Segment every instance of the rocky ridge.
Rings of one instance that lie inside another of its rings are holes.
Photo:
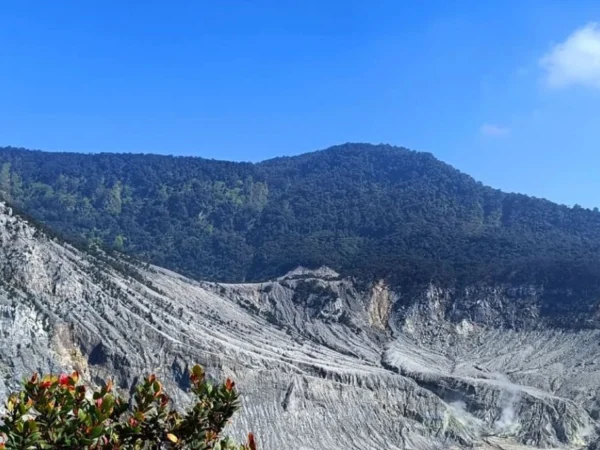
[[[600,375],[600,332],[592,327],[566,328],[544,311],[544,286],[470,286],[453,290],[432,285],[410,290],[392,289],[382,281],[365,287],[326,268],[314,271],[301,268],[270,282],[247,284],[201,283],[157,267],[148,266],[98,252],[94,256],[46,235],[1,204],[0,215],[0,398],[16,387],[20,378],[34,371],[52,372],[75,368],[92,384],[110,375],[126,393],[139,374],[152,371],[164,378],[178,405],[187,402],[185,373],[192,362],[203,364],[211,376],[235,378],[243,395],[244,407],[230,427],[234,435],[250,429],[258,435],[263,449],[324,449],[345,447],[358,449],[519,448],[580,448],[596,438],[600,409],[599,397]]]

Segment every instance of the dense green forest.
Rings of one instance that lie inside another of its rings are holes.
[[[225,281],[260,280],[280,275],[299,265],[311,267],[327,265],[343,273],[365,278],[385,277],[391,281],[440,282],[472,281],[490,278],[533,280],[547,284],[584,280],[587,287],[598,285],[600,260],[600,213],[579,207],[571,208],[522,195],[508,194],[489,188],[428,154],[385,145],[347,144],[300,156],[279,158],[256,164],[141,154],[90,154],[52,153],[12,148],[0,148],[0,196],[68,238],[85,243],[107,245],[196,278]]]

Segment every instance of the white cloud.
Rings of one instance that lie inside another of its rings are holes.
[[[495,124],[483,124],[480,128],[480,133],[485,136],[496,137],[502,137],[506,136],[510,134],[510,128]]]
[[[545,72],[545,83],[552,88],[562,88],[577,85],[600,89],[600,28],[597,23],[590,23],[585,26],[574,31],[565,41],[556,45],[544,56],[539,61],[540,65]]]

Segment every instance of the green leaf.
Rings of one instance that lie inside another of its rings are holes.
[[[94,439],[100,437],[105,431],[105,430],[104,426],[100,425],[95,427],[94,427],[90,433],[90,437]]]

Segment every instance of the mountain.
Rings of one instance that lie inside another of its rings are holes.
[[[0,150],[0,195],[21,212],[0,203],[0,398],[16,386],[17,379],[31,372],[78,368],[90,384],[110,375],[126,393],[141,373],[152,371],[164,378],[177,403],[187,402],[184,372],[194,361],[203,364],[214,377],[234,376],[243,394],[244,407],[230,431],[255,430],[264,449],[354,448],[358,449],[537,448],[575,448],[600,439],[600,213],[491,189],[427,154],[388,146],[348,144],[317,152],[252,164],[152,155],[78,154],[48,153],[8,148]]]
[[[243,396],[243,408],[228,430],[233,434],[253,430],[264,450],[285,449],[480,449],[575,448],[597,438],[600,415],[600,332],[596,326],[565,330],[558,318],[544,311],[544,295],[549,294],[569,302],[577,295],[568,288],[553,290],[543,285],[481,282],[458,289],[432,283],[406,292],[381,281],[364,285],[325,267],[315,270],[299,268],[273,280],[256,283],[233,284],[195,281],[164,269],[115,254],[82,251],[47,233],[0,202],[0,398],[16,386],[17,380],[35,370],[44,372],[77,369],[88,383],[96,383],[110,375],[125,393],[134,386],[138,375],[152,371],[159,375],[178,404],[187,402],[185,372],[194,361],[203,364],[212,377],[233,376]],[[600,314],[596,298],[592,312],[572,314],[575,320],[593,319]]]
[[[567,286],[594,292],[600,287],[600,213],[579,207],[571,208],[538,199],[491,189],[428,154],[385,145],[347,144],[312,153],[270,160],[255,164],[155,155],[50,153],[11,148],[0,149],[0,196],[71,240],[104,244],[194,278],[226,282],[259,281],[276,277],[300,265],[314,269],[323,265],[368,282],[384,278],[393,285],[439,283],[448,287],[465,286],[476,281],[537,283],[554,288]]]

